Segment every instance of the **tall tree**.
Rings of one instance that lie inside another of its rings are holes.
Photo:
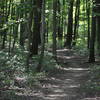
[[[100,28],[99,30],[100,26],[100,0],[96,0],[96,20],[97,32],[97,46],[98,54],[100,57]]]
[[[76,45],[76,41],[78,33],[79,20],[80,7],[80,0],[76,0],[76,4],[75,15],[75,20],[74,27],[73,36],[74,34],[73,39],[73,45],[75,46]]]
[[[90,0],[86,0],[86,8],[87,16],[88,28],[88,36],[87,45],[88,49],[90,45],[90,14],[91,14],[90,10],[91,12],[90,7]]]
[[[40,72],[42,68],[43,58],[44,60],[44,56],[45,42],[45,0],[43,0],[42,3],[42,8],[41,21],[42,21],[41,28],[41,52],[38,66],[37,67],[37,71]]]
[[[67,48],[71,48],[72,42],[73,28],[73,8],[74,0],[70,0],[69,9],[68,17],[68,21],[67,34],[65,45]]]
[[[63,37],[62,30],[63,27],[61,27],[62,23],[60,22],[62,21],[61,16],[61,4],[59,0],[57,2],[57,6],[58,10],[57,8],[58,12],[57,21],[58,22],[57,26],[58,32],[58,39],[59,41],[62,40],[62,35]]]
[[[95,46],[96,32],[96,18],[95,14],[96,10],[95,6],[95,2],[93,3],[92,14],[92,25],[91,29],[92,27],[91,32],[90,44],[89,53],[89,62],[95,62]]]
[[[38,53],[38,48],[40,41],[40,33],[41,19],[41,10],[42,4],[42,0],[34,0],[34,9],[33,14],[34,12],[34,17],[33,30],[33,34],[32,38],[33,36],[32,41],[32,48],[31,49],[32,55],[37,55]]]
[[[53,35],[52,33],[53,39],[53,55],[55,60],[57,60],[57,54],[56,49],[57,49],[56,45],[56,41],[57,31],[57,0],[53,0]]]
[[[23,20],[20,25],[20,44],[23,48],[24,46],[24,36],[25,24],[24,25]],[[22,12],[20,14],[20,19],[23,19],[25,14],[24,13],[23,8],[24,10],[24,6],[23,3],[24,5],[24,0],[21,0],[22,10]]]

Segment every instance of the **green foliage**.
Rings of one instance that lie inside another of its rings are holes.
[[[61,41],[57,42],[57,49],[65,48],[63,47],[64,45],[64,43],[61,39]]]
[[[37,84],[37,82],[39,83],[38,79],[39,80],[45,78],[45,77],[48,71],[49,72],[50,72],[56,68],[58,68],[59,67],[56,62],[53,58],[53,57],[52,53],[51,53],[47,51],[45,51],[45,53],[43,63],[42,72],[40,73],[35,72],[35,70],[38,64],[39,58],[39,56],[33,56],[31,62],[30,66],[30,70],[29,73],[26,73],[26,61],[27,51],[26,51],[22,49],[16,48],[16,50],[14,50],[14,51],[9,57],[9,53],[5,51],[0,51],[0,62],[1,60],[0,67],[0,88],[7,86],[9,87],[14,85],[14,79],[17,77],[26,77],[25,80],[26,78],[26,82],[25,84],[29,86],[32,86],[32,84]]]
[[[84,86],[85,92],[92,93],[96,94],[97,92],[97,94],[100,93],[100,65],[92,65],[90,69],[89,78],[89,79]]]
[[[25,59],[23,55],[23,53],[20,53],[23,51],[16,52],[16,53],[14,56],[13,53],[10,57],[8,53],[9,52],[1,51],[0,54],[0,62],[1,60],[0,67],[0,81],[1,79],[0,83],[0,87],[3,87],[7,85],[8,86],[12,85],[13,83],[13,81],[16,75],[18,76],[22,76],[23,71],[24,73],[25,67]]]
[[[52,53],[51,53],[47,51],[45,51],[45,53],[43,63],[43,69],[41,69],[47,72],[54,70],[54,69],[59,67],[57,64],[56,60],[54,60]]]
[[[73,48],[77,54],[78,54],[82,56],[88,56],[89,54],[89,52],[87,48],[85,47],[83,46],[85,45],[80,45],[73,47]]]
[[[31,88],[33,88],[34,85],[40,85],[40,80],[42,80],[46,77],[46,73],[44,72],[38,73],[34,72],[27,75],[27,80],[26,84]]]
[[[30,70],[28,74],[27,81],[28,86],[32,87],[34,85],[39,85],[40,84],[40,80],[43,80],[48,74],[52,72],[58,68],[59,68],[58,64],[57,63],[53,58],[53,56],[51,52],[45,51],[44,56],[42,67],[40,74],[39,72],[38,74],[35,70],[38,64],[39,58],[39,56],[34,56],[32,57],[32,61],[33,61],[30,66]]]
[[[55,69],[55,68],[59,67],[57,64],[56,60],[54,60],[53,55],[51,52],[45,51],[44,56],[42,68],[42,72],[48,72]],[[30,68],[30,72],[32,72],[32,74],[35,70],[38,64],[39,59],[39,55],[35,56],[32,57],[32,62],[30,66],[32,66]]]
[[[35,34],[36,32],[35,27],[36,25],[41,26],[41,22],[37,22],[35,26],[35,19],[39,18],[43,14],[38,14],[38,16],[35,16],[35,11],[38,6],[38,1],[36,5],[34,1],[35,0],[1,0],[0,3],[0,17],[1,21],[0,28],[0,36],[1,34],[0,43],[1,41],[0,47],[2,47],[2,43],[4,42],[4,47],[6,51],[1,50],[0,53],[0,88],[7,86],[10,86],[14,84],[14,78],[17,77],[25,77],[26,81],[26,84],[32,86],[33,82],[34,83],[38,84],[40,82],[38,80],[45,78],[46,74],[51,72],[55,70],[59,67],[53,57],[52,53],[47,51],[44,52],[44,57],[43,59],[41,73],[37,73],[36,70],[41,55],[33,56],[31,60],[31,58],[29,58],[29,71],[27,74],[25,69],[27,68],[26,63],[28,53],[29,52],[19,48],[22,48],[19,46],[21,41],[23,41],[25,45],[24,45],[27,49],[27,45],[30,45],[27,50],[31,49],[31,45],[33,46],[38,41],[34,41],[33,37],[37,38]],[[88,28],[92,28],[88,26],[88,18],[87,13],[91,12],[90,13],[90,17],[91,19],[92,2],[91,0],[86,2],[85,0],[81,0],[80,3],[80,13],[78,25],[76,31],[76,46],[72,48],[80,55],[85,56],[89,55],[87,47],[88,29]],[[70,0],[59,0],[59,4],[57,4],[57,16],[55,16],[57,19],[56,25],[57,23],[56,31],[57,49],[62,48],[65,41],[64,41],[66,37],[68,20],[68,14],[70,6]],[[49,38],[48,39],[48,44],[46,40],[45,46],[47,50],[49,47],[51,50],[53,42],[52,40],[53,30],[53,19],[52,21],[53,15],[53,1],[51,0],[45,0],[46,8],[45,6],[46,18],[45,29],[46,33],[48,30],[48,34],[45,34],[45,39]],[[85,86],[86,86],[86,89],[92,91],[90,90],[100,91],[100,67],[98,66],[94,66],[91,70],[90,75],[90,79]],[[61,42],[58,38],[58,28],[59,26],[64,37],[62,37],[62,41]],[[75,23],[75,18],[76,0],[75,0],[73,12],[73,27]],[[7,51],[7,50],[12,48],[13,44],[15,42],[15,47],[13,52],[11,49],[10,55]],[[96,12],[98,13],[93,12],[95,16],[100,16],[100,13]],[[41,11],[40,7],[36,10]],[[90,19],[90,26],[92,21]],[[26,42],[26,38],[28,41],[29,43]],[[90,10],[88,7],[90,4]],[[27,34],[27,36],[23,35]],[[16,33],[15,34],[15,35],[12,34]],[[74,26],[73,29],[75,28]]]

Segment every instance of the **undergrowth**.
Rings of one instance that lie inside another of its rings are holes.
[[[46,75],[47,74],[51,71],[57,68],[58,67],[59,67],[56,62],[53,58],[52,53],[51,53],[47,51],[45,51],[45,53],[43,61],[41,73],[39,73],[35,72],[35,67],[36,69],[39,60],[39,56],[33,56],[31,60],[30,66],[30,70],[27,74],[26,69],[26,57],[27,57],[26,55],[27,51],[20,49],[16,49],[16,51],[9,56],[8,52],[4,51],[0,51],[0,88],[2,88],[6,86],[10,87],[10,86],[14,85],[15,78],[22,78],[26,80],[27,81],[26,83],[30,85],[31,84],[35,83],[36,82],[40,79],[43,79]]]
[[[96,95],[95,96],[97,95],[98,96],[100,92],[100,65],[92,65],[90,68],[89,76],[88,80],[89,79],[85,84],[83,87],[83,89],[86,93],[88,96],[88,94],[92,96]]]
[[[73,50],[77,53],[75,54],[79,54],[81,56],[88,56],[89,54],[89,50],[84,46],[83,45],[79,46],[78,45],[74,47],[73,46]]]
[[[45,51],[44,56],[42,67],[42,69],[40,73],[36,72],[36,70],[35,70],[38,64],[39,60],[39,55],[37,56],[33,56],[30,61],[30,65],[29,66],[30,68],[28,72],[26,70],[27,66],[26,65],[26,61],[28,52],[23,49],[16,48],[16,50],[10,54],[10,57],[8,52],[3,50],[1,51],[0,52],[0,91],[1,95],[0,96],[0,100],[3,96],[3,100],[7,99],[6,98],[6,97],[12,99],[10,98],[14,98],[16,97],[17,89],[21,88],[28,89],[26,88],[30,88],[30,90],[35,87],[40,85],[41,84],[40,81],[44,79],[49,73],[59,67],[56,62],[53,58],[53,57],[52,53],[51,53],[47,51]],[[13,99],[16,100],[20,100],[18,99]],[[26,91],[28,90],[24,90]]]

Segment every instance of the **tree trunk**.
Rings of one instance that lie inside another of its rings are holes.
[[[57,20],[57,16],[56,18],[57,14],[57,0],[53,0],[53,36],[52,34],[53,38],[53,56],[56,61],[57,59],[57,55],[56,48],[57,50],[56,44],[56,40],[57,28],[57,22],[56,24]]]
[[[96,16],[97,20],[96,23],[97,21],[96,27],[97,25],[97,47],[99,57],[100,55],[100,0],[96,0],[96,8],[97,18]]]
[[[67,48],[71,48],[72,44],[72,40],[73,30],[73,8],[74,0],[70,0],[70,4],[68,18],[68,22],[67,35],[65,45]]]
[[[45,0],[43,0],[42,7],[41,22],[42,20],[41,29],[41,52],[38,66],[37,67],[37,71],[40,72],[42,68],[42,65],[44,56],[45,42]]]
[[[80,7],[80,0],[77,0],[76,3],[75,18],[74,30],[73,35],[73,46],[77,45],[76,44],[76,41],[78,33],[79,20]]]
[[[92,16],[92,25],[91,29],[92,27],[91,34],[90,42],[89,55],[89,61],[90,63],[95,62],[95,45],[96,31],[96,16],[94,15],[95,9],[95,7],[93,7],[92,12],[93,13]]]
[[[37,55],[38,53],[38,46],[41,40],[40,37],[40,32],[41,18],[41,12],[42,0],[35,0],[34,3],[35,8],[34,11],[34,20],[33,31],[33,35],[32,48],[31,49],[32,55]]]
[[[86,4],[87,16],[88,28],[88,36],[87,45],[88,50],[90,46],[90,1],[88,0],[86,0]]]

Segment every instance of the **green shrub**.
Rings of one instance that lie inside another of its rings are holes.
[[[92,65],[90,69],[89,78],[89,79],[84,86],[85,91],[90,93],[94,93],[95,94],[100,92],[100,65]]]

